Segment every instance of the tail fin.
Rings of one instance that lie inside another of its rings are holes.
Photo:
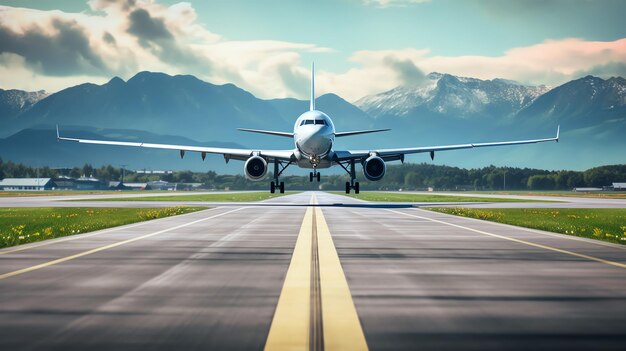
[[[312,62],[311,71],[311,90],[310,107],[310,111],[316,110],[315,109],[315,69],[314,62]]]

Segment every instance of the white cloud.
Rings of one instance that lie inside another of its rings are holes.
[[[394,7],[403,7],[423,3],[430,2],[430,0],[363,0],[362,3],[368,6],[373,6],[381,8]]]
[[[81,82],[105,82],[115,75],[127,79],[141,70],[159,71],[171,74],[191,74],[215,83],[235,83],[261,97],[307,96],[293,83],[308,71],[298,66],[301,53],[326,53],[332,50],[311,44],[269,40],[237,41],[230,40],[210,31],[197,22],[197,14],[189,3],[178,3],[167,7],[150,0],[92,0],[88,2],[91,11],[72,13],[0,6],[0,72],[7,72],[0,83],[5,88],[57,90]]]
[[[549,40],[542,43],[526,47],[513,48],[499,56],[448,56],[434,55],[428,50],[405,49],[395,50],[370,50],[358,51],[352,55],[351,60],[360,66],[343,73],[330,75],[324,78],[334,86],[340,95],[350,100],[355,100],[365,95],[391,89],[399,85],[407,83],[405,77],[398,75],[400,68],[396,65],[389,65],[390,61],[411,63],[422,72],[428,73],[433,72],[449,73],[455,75],[485,79],[504,78],[535,85],[545,84],[555,86],[589,73],[598,75],[605,78],[624,74],[624,62],[626,62],[626,38],[606,42],[577,39]]]
[[[104,83],[115,75],[127,79],[143,69],[174,74],[191,74],[217,84],[234,83],[262,98],[293,97],[308,98],[309,62],[302,62],[302,54],[324,55],[335,51],[314,44],[271,40],[234,41],[212,32],[197,21],[197,14],[189,2],[165,6],[150,0],[90,0],[90,10],[79,13],[47,11],[0,6],[0,88],[53,91],[84,82]],[[401,84],[416,84],[423,80],[423,75],[434,71],[484,79],[503,78],[516,80],[524,83],[557,85],[587,73],[606,76],[623,74],[626,60],[626,39],[606,42],[596,42],[579,39],[548,40],[532,46],[513,48],[498,56],[442,56],[425,49],[365,50],[354,52],[349,59],[352,67],[342,72],[331,72],[318,65],[318,94],[333,92],[353,102],[366,95],[391,89]]]

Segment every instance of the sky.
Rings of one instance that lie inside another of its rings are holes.
[[[182,2],[174,0],[0,0],[0,88],[53,92],[85,82],[103,84],[116,75],[126,80],[141,71],[158,71],[170,74],[191,74],[214,84],[234,83],[261,98],[308,97],[311,61],[316,63],[316,87],[318,94],[335,93],[350,101],[405,85],[420,85],[430,71],[484,79],[504,78],[531,85],[557,86],[570,80],[590,74],[602,77],[626,76],[626,0],[381,0],[257,1],[219,0]]]

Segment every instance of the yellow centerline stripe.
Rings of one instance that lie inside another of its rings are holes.
[[[25,273],[33,271],[54,265],[71,260],[109,249],[147,238],[175,230],[218,217],[247,208],[246,207],[242,207],[236,209],[209,217],[190,222],[166,229],[141,236],[129,239],[104,246],[54,260],[22,269],[10,272],[0,275],[0,280]]]
[[[322,311],[324,331],[324,344],[325,350],[368,350],[367,345],[347,281],[345,276],[327,224],[320,208],[315,207],[316,214],[320,271]]]
[[[610,265],[621,268],[626,268],[626,264],[603,259],[571,251],[531,242],[519,239],[517,239],[501,235],[487,232],[471,228],[455,224],[426,217],[405,213],[394,210],[386,210],[394,213],[401,214],[406,216],[413,217],[451,226],[481,234],[515,242],[543,249],[561,253],[594,261]]]
[[[296,243],[289,267],[279,299],[264,350],[307,350],[309,346],[310,323],[311,255],[312,223],[313,209],[309,207],[306,212]]]
[[[165,217],[157,219],[145,221],[138,223],[120,226],[112,228],[103,229],[93,233],[85,234],[80,234],[67,237],[60,239],[51,239],[44,242],[32,245],[25,244],[22,246],[16,248],[0,251],[0,255],[23,251],[32,249],[40,247],[52,245],[64,242],[82,239],[117,231],[124,230],[152,223],[155,221],[167,219],[172,217]],[[176,216],[178,218],[192,215],[197,214],[200,212],[207,212],[215,210],[220,207],[215,207],[210,209],[204,210],[197,212],[193,212]]]
[[[310,346],[311,320],[311,269],[314,217],[317,232],[322,313],[324,350],[368,350],[367,345],[345,276],[328,227],[321,209],[310,207],[306,211],[294,250],[267,339],[265,350],[308,350]],[[317,204],[315,194],[310,203]]]

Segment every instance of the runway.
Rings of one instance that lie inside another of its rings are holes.
[[[410,206],[369,204],[346,197],[319,192],[305,192],[266,201],[261,207],[253,204],[224,204],[209,210],[28,245],[0,250],[0,350],[70,349],[233,350],[278,349],[285,345],[319,349],[425,350],[525,350],[530,349],[621,350],[626,343],[626,247],[596,241],[441,214]],[[48,198],[38,206],[56,202]],[[307,206],[311,203],[336,206]]]

